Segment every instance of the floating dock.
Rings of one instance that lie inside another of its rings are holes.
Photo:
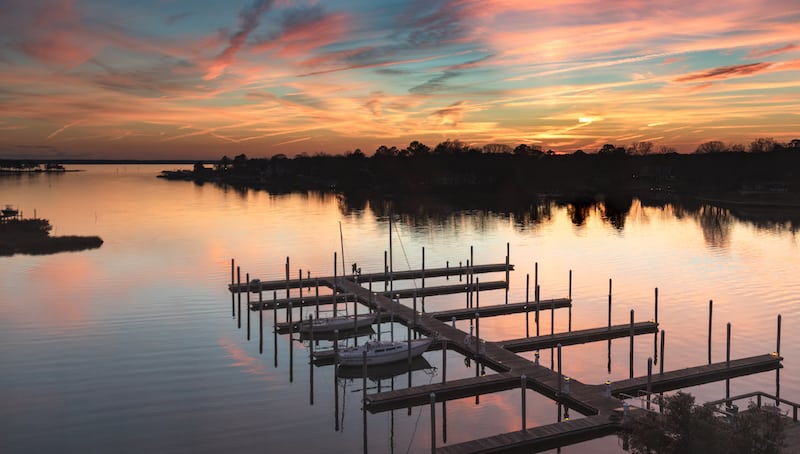
[[[611,285],[609,280],[609,326],[572,331],[568,331],[502,341],[489,341],[480,337],[480,318],[524,313],[529,314],[572,307],[570,273],[570,297],[539,301],[537,288],[536,300],[508,304],[509,272],[514,269],[507,256],[505,263],[402,271],[336,276],[290,279],[288,257],[285,280],[235,282],[232,260],[230,291],[235,314],[234,294],[248,293],[248,340],[249,336],[249,311],[256,310],[316,306],[342,303],[363,305],[378,313],[382,322],[389,319],[407,326],[416,333],[437,338],[429,349],[452,349],[495,372],[483,375],[369,394],[365,390],[363,411],[373,413],[424,405],[512,389],[531,389],[584,416],[579,418],[478,439],[437,448],[433,439],[432,451],[447,453],[532,452],[559,447],[614,433],[621,429],[618,410],[622,403],[620,396],[662,392],[779,369],[783,358],[777,353],[754,356],[677,370],[652,372],[651,363],[646,376],[633,377],[633,340],[635,336],[659,333],[657,291],[655,321],[635,322],[632,310],[630,324],[610,325]],[[631,378],[603,384],[586,384],[561,374],[561,347],[614,339],[630,337],[631,347]],[[466,308],[424,312],[424,297],[467,292]],[[516,353],[542,349],[558,349],[558,368],[542,366],[537,360],[531,361]],[[506,289],[506,304],[480,305],[472,300],[473,292]],[[333,294],[318,297],[319,289],[307,297],[289,297],[291,290],[321,286]],[[334,363],[334,351],[313,352],[312,362],[317,366]],[[389,289],[389,281],[421,279],[421,287]],[[458,284],[425,286],[424,278],[459,277]],[[479,282],[474,276],[479,274],[505,272],[505,280]],[[475,334],[459,330],[452,321],[468,319],[474,322]],[[286,290],[286,298],[263,300],[261,292]],[[276,332],[291,332],[292,321],[276,322]],[[376,282],[384,282],[384,289],[370,290]],[[399,299],[413,299],[413,307],[400,303]],[[250,293],[259,293],[259,301],[250,301]],[[663,334],[662,330],[661,356],[663,369]],[[778,348],[780,344],[780,317],[778,327]],[[422,300],[417,308],[417,298]]]

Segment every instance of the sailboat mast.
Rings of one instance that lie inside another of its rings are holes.
[[[340,235],[341,254],[342,272],[342,276],[346,276],[345,261],[344,251],[342,226],[341,221],[339,221]]]
[[[390,294],[390,298],[393,298],[392,291],[393,293],[393,267],[392,244],[392,216],[390,213],[389,218],[389,240],[390,238],[389,247],[389,275],[390,283],[389,281]]]

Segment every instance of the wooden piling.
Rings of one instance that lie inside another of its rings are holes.
[[[630,343],[629,364],[630,368],[629,372],[630,372],[629,378],[633,379],[634,375],[634,309],[631,309],[630,314]]]
[[[711,354],[712,350],[712,332],[713,300],[709,300],[709,306],[708,329],[708,364],[712,364],[712,358]]]
[[[535,302],[536,306],[535,311],[536,336],[538,337],[540,334],[540,306],[539,289],[538,284],[535,284],[534,290],[535,294]]]
[[[337,273],[337,265],[338,267],[337,260],[337,253],[338,252],[334,251],[333,271],[334,271],[333,275],[334,277],[333,282],[334,280],[334,290],[333,288],[334,295],[337,291],[337,290],[335,286],[338,284]],[[287,275],[288,277],[288,272]],[[288,294],[287,297],[288,299]]]
[[[310,327],[309,354],[309,364],[310,384],[309,397],[310,401],[310,405],[314,405],[314,367],[313,363],[314,353],[314,339],[313,318],[312,314],[308,314],[308,319]]]
[[[782,318],[781,314],[778,314],[777,319],[777,329],[776,348],[776,352],[778,356],[780,356],[781,338],[781,330]]]
[[[557,345],[557,353],[558,387],[558,396],[561,396],[562,392],[563,375],[562,372],[562,346],[559,342]]]
[[[241,327],[241,294],[240,290],[237,294],[238,309],[237,316],[237,323],[239,330]],[[240,267],[237,266],[237,289],[241,288],[241,279]]]
[[[505,304],[508,304],[508,299],[510,280],[510,244],[511,243],[507,242],[507,253],[505,259],[505,279],[506,283],[505,290]]]
[[[526,282],[525,305],[525,328],[526,338],[530,337],[529,330],[529,287],[530,279],[529,272],[526,276]]]
[[[651,403],[652,381],[652,374],[653,358],[648,358],[647,369],[647,385],[646,389],[647,395],[647,408],[649,411]]]
[[[447,361],[447,339],[443,339],[442,342],[442,383],[446,383]]]
[[[612,302],[612,280],[613,279],[609,278],[609,283],[608,304],[608,313],[607,318],[608,320],[607,325],[610,330],[611,324]]]
[[[658,325],[658,289],[656,286],[654,293],[654,320],[657,327]],[[658,331],[654,335],[654,364],[658,364]]]
[[[249,342],[251,336],[250,321],[250,312],[251,303],[250,305],[251,286],[249,273],[246,273],[247,287],[246,308],[247,318],[246,323],[247,321],[247,333],[246,338]]]
[[[480,279],[476,277],[475,290],[476,288],[475,295],[475,308],[478,309],[479,307],[480,287]]]
[[[389,280],[388,275],[388,260],[387,251],[384,251],[384,291],[388,291],[388,284]]]
[[[362,380],[362,401],[363,441],[363,450],[364,454],[367,454],[368,450],[367,438],[367,412],[366,408],[367,398],[367,354],[366,350],[362,352],[362,360],[363,364],[362,373],[363,377]]]
[[[277,304],[275,303],[277,300],[277,291],[273,291],[273,321],[274,325],[273,325],[274,357],[274,367],[278,368],[278,357],[277,340],[278,336],[277,321]]]
[[[436,442],[435,407],[436,398],[435,393],[431,392],[430,395],[430,410],[431,416],[430,414],[431,426],[431,453],[435,454],[436,450]]]
[[[664,361],[665,339],[665,331],[661,329],[660,350],[661,360],[659,364],[659,374],[663,376],[664,368]]]
[[[421,286],[423,290],[423,294],[421,298],[422,313],[425,313],[425,291],[424,293],[425,285],[425,249],[426,248],[422,247],[422,262],[421,267],[422,265],[421,274]]]
[[[318,321],[319,319],[319,278],[317,278],[315,282],[314,299],[314,306],[316,306],[316,312],[314,315],[314,319],[315,317]]]
[[[730,367],[730,352],[731,330],[731,324],[729,321],[726,326],[726,367]],[[729,399],[730,395],[730,379],[726,379],[726,399]],[[726,404],[730,404],[727,401]]]
[[[570,302],[570,306],[568,308],[568,331],[571,332],[572,312],[572,270],[569,270],[569,275],[568,294],[568,298]]]
[[[289,284],[290,276],[290,259],[287,255],[285,265],[285,273],[286,289],[285,287],[286,294],[286,298],[289,299],[290,297],[290,288]]]
[[[526,382],[527,379],[525,374],[522,374],[520,378],[521,378],[521,429],[522,431],[526,430],[527,425],[526,424],[526,391],[527,387]]]
[[[259,353],[263,355],[263,309],[264,305],[263,303],[262,292],[259,292]]]
[[[235,282],[235,275],[234,260],[232,257],[231,262],[231,289],[233,289]],[[233,291],[234,290],[231,290],[231,294],[232,300],[231,299],[232,307],[232,316],[234,319],[236,314],[235,303],[235,295]]]
[[[551,310],[550,312],[551,318],[550,322],[551,330],[551,336],[555,335],[554,334],[554,320],[555,310]],[[537,293],[540,293],[540,290],[538,286],[537,287]]]
[[[475,314],[475,334],[476,332],[475,341],[475,345],[476,357],[480,357],[480,344],[479,325],[480,315],[477,311]]]
[[[299,315],[298,319],[302,322],[304,318],[303,315],[303,308],[304,304],[303,297],[303,278],[302,269],[299,269],[299,292],[300,304]]]

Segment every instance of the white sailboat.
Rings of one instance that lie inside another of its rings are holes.
[[[433,338],[424,338],[420,339],[399,341],[369,341],[360,346],[343,349],[338,351],[337,356],[339,364],[345,366],[363,365],[365,359],[364,354],[366,351],[366,361],[367,365],[373,365],[386,364],[399,361],[408,360],[409,356],[409,348],[411,358],[419,356],[426,351],[433,341]]]
[[[351,315],[305,320],[300,323],[298,328],[301,333],[308,333],[312,332],[317,333],[331,332],[335,330],[345,331],[346,330],[355,330],[370,326],[376,319],[376,314],[362,314],[360,315]]]

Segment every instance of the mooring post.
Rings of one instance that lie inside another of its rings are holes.
[[[475,346],[476,356],[480,357],[480,343],[479,326],[480,314],[477,312],[475,312],[475,330],[476,334],[475,341]]]
[[[288,256],[286,258],[285,269],[286,291],[286,295],[287,301],[290,297],[290,287],[289,283],[290,277],[290,260]]]
[[[332,296],[333,300],[333,317],[336,317],[337,315],[338,300],[338,296],[336,292],[336,289],[334,288]]]
[[[417,301],[416,288],[413,293],[412,301],[413,311],[413,325],[415,329],[415,334],[416,336],[417,316]]]
[[[425,291],[424,293],[425,285],[425,248],[423,245],[422,250],[422,257],[421,286],[423,290],[423,293],[421,299],[422,313],[425,313]]]
[[[510,244],[511,243],[507,242],[507,252],[505,260],[505,304],[508,304],[508,298],[510,282]]]
[[[731,330],[731,324],[729,321],[726,326],[726,367],[730,367],[730,352]],[[730,402],[727,400],[730,396],[730,379],[726,379],[726,400],[726,405],[730,406]]]
[[[479,278],[476,278],[475,285],[475,308],[479,310],[479,305],[480,287],[480,283]]]
[[[319,319],[319,303],[320,305],[319,298],[319,278],[315,278],[315,319]]]
[[[529,285],[530,277],[528,272],[526,275],[526,282],[525,305],[525,326],[526,338],[530,337],[529,332]]]
[[[234,317],[234,319],[236,314],[235,303],[235,296],[234,292],[235,276],[234,259],[232,257],[231,262],[231,284],[230,289],[232,300],[231,299],[232,305],[232,317]]]
[[[300,269],[299,272],[299,297],[300,303],[299,316],[298,318],[302,324],[303,318],[303,308],[304,304],[303,297],[303,280],[302,269]]]
[[[459,282],[463,281],[462,280],[462,277],[464,270],[462,261],[459,261]]]
[[[555,335],[554,334],[554,319],[555,311],[553,307],[551,306],[550,314],[551,316],[550,324],[551,328],[551,336]],[[537,293],[540,293],[540,290],[538,286],[537,287]]]
[[[712,350],[712,330],[713,300],[709,300],[709,307],[708,330],[708,364],[711,364],[712,360],[711,354]]]
[[[290,304],[290,315],[289,324],[290,328],[289,337],[289,343],[288,343],[290,363],[289,372],[289,379],[290,383],[293,383],[293,347],[292,343],[293,339],[293,333],[291,327],[292,327],[291,312],[291,302]]]
[[[654,303],[654,314],[655,320],[656,330],[654,334],[654,364],[658,364],[658,348],[657,350],[658,344],[658,289],[656,286],[655,290]]]
[[[446,383],[447,361],[447,340],[443,338],[442,343],[442,383]]]
[[[247,335],[246,337],[249,342],[251,335],[250,337],[251,332],[250,327],[250,308],[251,304],[250,303],[251,285],[249,273],[246,273],[247,287],[246,307],[247,315]]]
[[[524,373],[521,377],[521,430],[526,430],[526,391],[527,387],[526,382],[526,376]]]
[[[535,298],[535,302],[536,306],[535,311],[536,336],[539,337],[540,333],[540,308],[539,287],[536,283],[534,288]]]
[[[380,343],[381,339],[381,320],[382,322],[381,307],[378,305],[376,305],[376,320],[375,318],[377,325],[377,339]],[[372,298],[372,294],[371,293],[370,298]]]
[[[558,387],[558,396],[561,396],[562,392],[563,375],[562,372],[562,346],[559,342],[557,345],[557,353]]]
[[[239,330],[241,327],[241,278],[240,267],[237,266],[237,302],[238,306],[237,319],[237,323]]]
[[[310,405],[314,405],[314,375],[313,371],[314,367],[313,361],[314,355],[314,338],[313,321],[312,314],[308,314],[308,318],[310,329],[309,354],[309,364],[310,386],[309,393]]]
[[[661,360],[659,364],[659,374],[663,376],[664,366],[664,362],[665,340],[665,331],[661,330],[660,348],[660,352]]]
[[[339,432],[339,397],[338,374],[339,368],[338,361],[339,363],[338,346],[338,334],[339,332],[337,328],[334,332],[334,341],[333,345],[334,353],[334,399],[335,413],[334,411],[335,421],[335,431]]]
[[[572,271],[570,268],[569,273],[568,298],[569,299],[568,316],[568,331],[571,332],[572,312]]]
[[[277,340],[278,336],[277,321],[277,292],[275,289],[273,292],[273,336],[274,346],[273,351],[274,349],[274,367],[278,367],[278,355]]]
[[[648,358],[647,367],[647,386],[646,390],[647,394],[647,408],[649,411],[651,403],[652,383],[652,374],[653,358]]]
[[[354,301],[353,315],[353,327],[354,333],[357,333],[358,329],[358,302],[357,297]],[[354,336],[354,346],[357,346],[358,339],[358,335]]]
[[[436,428],[435,407],[436,397],[434,392],[430,392],[430,410],[431,414],[430,418],[431,422],[431,453],[435,454],[436,450]]]
[[[609,330],[611,329],[612,297],[612,280],[613,279],[609,278],[609,283],[608,304],[608,314],[607,318],[608,320],[607,325]]]
[[[776,352],[778,356],[780,356],[781,338],[781,326],[782,318],[781,314],[778,314],[777,319],[777,331],[776,348]]]
[[[466,308],[470,308],[470,304],[471,288],[470,284],[468,271],[465,270],[465,294],[466,302],[465,306]],[[469,261],[467,261],[467,269],[469,266]]]
[[[449,280],[450,273],[449,268],[449,261],[450,260],[446,261],[446,280]]]
[[[367,352],[365,349],[362,353],[362,362],[363,366],[362,373],[363,376],[362,381],[362,410],[363,432],[363,450],[364,454],[367,454],[368,451],[367,446],[367,411],[366,407],[367,401]]]
[[[389,282],[388,275],[388,258],[387,251],[384,251],[384,290],[385,292],[388,288],[388,280]]]
[[[634,358],[634,309],[631,309],[630,314],[630,330],[629,334],[630,340],[630,351],[629,356],[630,374],[629,378],[633,378],[634,374],[634,362],[633,364]]]
[[[262,292],[259,292],[259,353],[263,355],[263,308],[264,304],[263,303]]]
[[[292,318],[293,306],[291,301],[289,301],[287,307],[286,317],[288,322],[290,334],[290,337],[294,329],[293,328],[293,320]]]
[[[777,320],[777,328],[776,353],[777,357],[780,357],[780,348],[781,326],[782,316],[778,313]],[[776,390],[775,394],[776,398],[776,406],[780,405],[780,368],[776,368]],[[798,407],[794,407],[794,419],[796,422],[797,408]]]
[[[338,252],[334,251],[334,260],[333,264],[334,278],[334,285],[333,290],[334,296],[337,292],[338,281],[337,274],[337,253]]]

